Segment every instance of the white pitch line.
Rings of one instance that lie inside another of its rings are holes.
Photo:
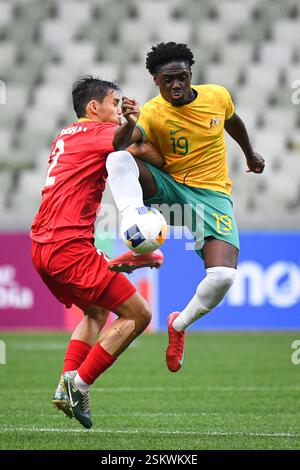
[[[244,386],[239,387],[225,386],[217,386],[199,387],[195,386],[189,387],[151,387],[147,388],[122,387],[117,387],[103,388],[97,387],[90,389],[96,392],[104,393],[109,392],[109,393],[116,392],[116,393],[123,392],[133,393],[148,392],[152,393],[155,392],[159,393],[163,393],[167,391],[174,392],[204,391],[211,392],[268,392],[299,391],[300,393],[300,385],[295,386],[277,387],[256,387],[252,386],[248,387]]]
[[[300,433],[280,432],[273,433],[269,432],[232,432],[210,431],[205,431],[201,432],[195,431],[168,430],[148,429],[143,429],[122,430],[104,429],[98,428],[89,430],[77,429],[53,428],[37,428],[9,427],[0,428],[0,433],[7,432],[39,432],[62,433],[79,433],[86,432],[90,433],[117,434],[138,434],[143,433],[150,434],[173,435],[213,436],[225,436],[223,437],[232,436],[250,437],[293,438],[300,437]]]
[[[139,388],[131,387],[93,387],[90,391],[100,393],[154,393],[177,392],[225,392],[229,393],[242,392],[263,392],[270,393],[294,391],[300,392],[300,386],[296,385],[290,385],[292,386],[280,387],[247,387],[243,386],[239,387],[226,386],[190,387],[143,387]],[[48,394],[50,389],[35,389],[34,387],[31,389],[22,389],[22,393],[35,395],[36,394]],[[0,393],[7,393],[7,389],[1,389]],[[11,389],[9,393],[13,393],[15,391]],[[15,392],[19,394],[19,391]]]
[[[168,418],[195,417],[225,417],[230,418],[245,417],[245,413],[235,413],[231,412],[227,413],[215,412],[197,412],[199,413],[191,412],[160,412],[154,413],[132,412],[128,412],[126,413],[93,413],[93,417],[104,418],[126,418],[130,417],[137,418],[149,418],[164,417]],[[253,417],[257,420],[264,420],[269,417],[286,417],[284,418],[291,417],[300,416],[300,412],[289,413],[284,412],[280,413],[268,413],[263,415],[259,415],[256,413],[246,413],[247,418]],[[61,419],[63,414],[56,412],[57,410],[53,409],[54,413],[49,412],[47,413],[38,413],[38,417],[44,417],[48,419]],[[14,412],[14,417],[26,418],[32,417],[32,414],[25,413],[21,412]],[[2,412],[2,417],[6,416]]]
[[[286,412],[278,413],[270,413],[262,415],[258,415],[255,413],[235,413],[231,412],[227,413],[215,412],[208,412],[190,413],[186,412],[178,413],[166,412],[150,413],[129,412],[125,413],[93,413],[93,417],[106,418],[126,418],[130,417],[137,418],[144,418],[169,417],[173,418],[190,417],[223,417],[232,418],[243,417],[247,416],[247,418],[251,417],[255,417],[256,420],[262,420],[268,417],[291,417],[300,416],[300,412],[296,413],[284,413]],[[47,419],[61,419],[62,415],[61,413],[40,413],[39,411],[38,416],[41,417],[47,417]],[[33,416],[30,414],[19,412],[14,412],[14,417],[28,418]],[[2,413],[2,417],[4,416]]]

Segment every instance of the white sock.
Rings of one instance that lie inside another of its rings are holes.
[[[108,174],[108,182],[118,210],[124,215],[124,211],[129,208],[144,207],[143,198],[143,194],[141,186],[139,182],[139,169],[134,159],[130,153],[126,151],[117,151],[109,154],[106,163],[106,167]]]
[[[210,268],[206,269],[207,275],[198,286],[195,294],[189,303],[173,322],[173,326],[175,330],[180,331],[184,330],[198,319],[212,310],[224,297],[232,285],[234,281],[237,269],[226,267],[217,267]]]
[[[75,385],[79,390],[83,392],[87,392],[89,390],[90,386],[90,385],[83,381],[77,371],[74,381]]]

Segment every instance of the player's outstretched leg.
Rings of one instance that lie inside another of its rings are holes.
[[[107,159],[106,166],[108,173],[108,181],[117,207],[122,217],[126,217],[126,213],[134,208],[141,207],[144,205],[142,188],[139,181],[139,169],[136,162],[130,153],[126,151],[112,152]],[[159,268],[163,262],[163,253],[159,250],[155,250],[154,252],[146,254],[140,254],[130,251],[123,254],[116,258],[109,261],[109,269],[113,271],[130,273],[139,268],[149,267],[152,268]]]
[[[184,354],[185,330],[198,319],[212,310],[224,297],[232,285],[234,281],[236,273],[236,269],[222,266],[218,266],[206,269],[207,275],[198,286],[194,296],[186,307],[181,313],[177,312],[170,315],[168,319],[168,323],[169,343],[166,352],[166,361],[168,369],[172,372],[177,372],[182,366]]]
[[[89,398],[89,391],[90,387],[101,374],[111,367],[117,358],[137,336],[141,334],[148,325],[151,319],[151,314],[147,303],[140,294],[136,293],[118,307],[113,310],[120,317],[109,325],[107,329],[101,333],[100,337],[78,369],[75,377],[65,376],[64,381],[74,416],[84,427],[89,428],[92,426],[92,421]]]
[[[181,367],[183,363],[184,356],[185,334],[185,330],[178,331],[173,328],[173,323],[180,314],[180,312],[174,312],[169,315],[168,320],[168,327],[169,343],[166,352],[166,358],[168,369],[172,372],[177,372]]]
[[[139,180],[139,169],[132,155],[126,151],[119,151],[109,154],[106,163],[106,167],[108,174],[108,182],[117,207],[122,216],[128,209],[140,207],[144,206],[143,199],[143,192]]]
[[[92,347],[95,343],[100,332],[104,326],[107,320],[109,312],[101,307],[95,305],[93,306],[89,306],[84,312],[85,316],[84,317],[77,326],[73,333],[65,354],[64,363],[61,377],[52,399],[52,403],[57,409],[62,411],[66,416],[71,418],[73,417],[73,413],[66,387],[64,381],[64,373],[69,372],[76,371],[86,358]]]

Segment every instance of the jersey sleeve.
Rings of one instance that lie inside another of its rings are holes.
[[[141,107],[140,115],[137,123],[136,126],[142,132],[144,141],[151,141],[150,122],[150,114],[148,109],[144,106]]]
[[[99,125],[95,130],[95,138],[94,142],[96,150],[100,152],[111,152],[115,151],[115,149],[113,145],[113,140],[116,128],[116,124],[110,123],[104,123],[103,125]]]
[[[233,102],[231,96],[229,92],[226,88],[224,88],[225,100],[225,104],[226,108],[225,113],[225,120],[226,120],[230,119],[233,115],[235,111]]]

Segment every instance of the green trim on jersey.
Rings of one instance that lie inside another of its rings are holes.
[[[146,133],[142,126],[140,124],[136,124],[136,128],[137,128],[142,132],[143,136],[143,140],[146,140]]]

